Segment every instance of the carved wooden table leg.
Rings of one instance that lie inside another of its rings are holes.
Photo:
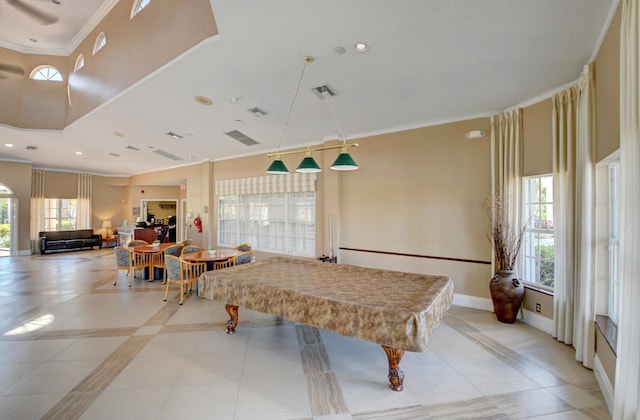
[[[227,334],[231,334],[235,333],[235,329],[238,324],[238,306],[229,304],[225,304],[225,308],[230,317],[230,318],[225,325]]]
[[[399,364],[404,354],[404,350],[392,348],[382,345],[383,349],[385,352],[388,358],[389,371],[388,376],[390,382],[390,386],[392,390],[397,391],[403,391],[404,372],[399,368]]]

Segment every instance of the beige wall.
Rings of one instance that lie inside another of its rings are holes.
[[[620,85],[619,80],[620,58],[619,52],[620,44],[619,39],[621,15],[621,7],[619,6],[616,14],[604,39],[595,61],[596,75],[596,106],[597,110],[596,131],[597,138],[596,161],[600,161],[615,151],[620,148],[620,128],[619,118],[620,112],[619,93]]]
[[[488,297],[488,282],[491,276],[489,264],[451,261],[446,259],[476,260],[488,263],[491,259],[491,247],[486,235],[487,224],[483,204],[490,192],[490,137],[473,140],[465,139],[465,132],[474,129],[489,129],[489,120],[484,118],[359,139],[361,146],[352,154],[361,167],[358,171],[338,174],[338,201],[340,220],[336,246],[368,250],[434,256],[445,260],[395,256],[349,251],[339,252],[339,262],[414,272],[448,275],[453,278],[457,293]]]
[[[67,59],[69,69],[73,70],[78,55],[82,53],[85,58],[85,66],[76,73],[71,73],[69,77],[72,105],[67,105],[67,125],[94,108],[112,98],[134,83],[166,64],[202,41],[218,33],[209,0],[191,0],[187,8],[182,2],[166,1],[154,1],[133,19],[130,18],[132,2],[122,1],[117,3],[109,13],[85,39]],[[96,38],[100,32],[105,32],[108,44],[94,56],[93,51]]]
[[[552,131],[551,120],[552,112],[552,101],[548,99],[523,109],[523,150],[524,154],[523,163],[523,175],[528,176],[552,174]]]

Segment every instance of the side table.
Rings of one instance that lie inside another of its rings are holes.
[[[105,247],[107,248],[116,246],[118,241],[117,237],[103,237],[102,240]]]

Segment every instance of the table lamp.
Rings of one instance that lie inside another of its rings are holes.
[[[105,230],[105,235],[107,238],[111,237],[110,229],[112,228],[112,225],[110,220],[105,220],[104,222],[103,220],[102,229],[103,227],[106,231]]]

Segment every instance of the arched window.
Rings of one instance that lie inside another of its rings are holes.
[[[106,45],[106,37],[104,33],[105,32],[102,32],[98,34],[98,35],[95,42],[93,52],[94,55]]]
[[[12,191],[7,187],[2,184],[0,184],[0,194],[12,194]]]
[[[61,75],[59,71],[55,67],[48,65],[42,65],[35,68],[30,74],[30,78],[34,80],[61,81],[63,80]]]
[[[76,60],[74,68],[74,72],[76,72],[80,70],[84,65],[84,56],[83,54],[79,54]]]
[[[134,0],[133,8],[132,9],[130,18],[132,19],[145,8],[149,4],[151,0]]]

